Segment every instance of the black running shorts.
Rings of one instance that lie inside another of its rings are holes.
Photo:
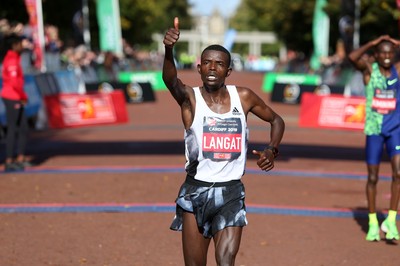
[[[244,202],[245,198],[245,191],[243,183],[239,180],[220,183],[211,183],[199,181],[188,176],[181,187],[176,202],[176,214],[171,225],[170,229],[178,231],[182,231],[183,211],[194,213],[199,229],[205,237],[210,238],[215,235],[218,231],[230,226],[236,226],[241,227],[247,225],[246,210]]]

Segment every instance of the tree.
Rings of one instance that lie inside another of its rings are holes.
[[[383,34],[388,34],[395,38],[399,38],[399,24],[398,20],[400,16],[400,12],[397,8],[396,4],[396,0],[361,0],[360,5],[360,43],[362,44]],[[331,17],[332,23],[337,30],[338,26],[338,20],[346,14],[352,16],[354,19],[354,4],[350,5],[344,0],[330,0],[326,8],[327,14]],[[347,5],[347,10],[343,10],[345,5]],[[347,0],[349,3],[355,0]],[[340,35],[336,36],[340,39]]]
[[[270,0],[266,1],[252,0],[242,0],[238,13],[231,20],[231,27],[239,30],[247,30],[272,31],[276,33],[279,39],[290,49],[303,52],[307,55],[311,54],[313,48],[312,35],[312,28],[315,0],[293,0],[289,1],[279,0]],[[361,0],[360,39],[361,44],[366,42],[382,34],[388,34],[396,38],[399,36],[399,24],[400,12],[397,8],[396,4],[396,0]],[[330,16],[330,51],[333,52],[335,48],[337,40],[341,38],[338,25],[340,18],[344,15],[343,4],[351,4],[353,0],[329,0],[324,10]],[[350,14],[354,16],[354,9]]]
[[[173,19],[175,16],[179,16],[181,22],[180,24],[182,29],[190,29],[192,25],[191,19],[188,13],[189,7],[188,2],[184,0],[120,0],[121,18],[121,24],[123,35],[129,42],[144,45],[149,45],[152,41],[150,36],[154,33],[164,33],[168,28],[173,26]]]
[[[188,12],[190,7],[187,0],[119,0],[122,32],[122,36],[132,44],[138,44],[144,47],[149,47],[152,42],[151,35],[156,32],[161,33],[166,31],[168,27],[172,26],[174,16],[180,16],[181,24],[183,29],[192,27],[192,22]],[[78,0],[42,0],[43,18],[44,24],[51,24],[57,26],[59,30],[60,38],[67,44],[74,44],[74,31],[73,18],[77,11],[81,9],[82,3]],[[28,23],[28,17],[25,6],[24,0],[1,0],[0,18],[6,18],[10,21],[18,21],[24,23]],[[93,49],[98,48],[98,26],[96,12],[96,0],[89,0],[89,21]]]
[[[231,27],[240,30],[253,31],[251,30],[266,31],[271,31],[275,32],[280,40],[290,49],[304,52],[307,54],[311,53],[312,43],[312,23],[314,6],[315,0],[293,0],[289,1],[275,0],[264,1],[254,0],[242,0],[241,5],[238,9],[241,10],[231,19]]]

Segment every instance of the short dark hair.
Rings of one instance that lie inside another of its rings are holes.
[[[231,62],[231,55],[229,51],[224,47],[222,45],[216,44],[212,44],[214,45],[209,45],[209,46],[205,48],[201,54],[201,58],[202,57],[205,51],[219,51],[225,53],[228,57],[228,66],[230,66]]]
[[[24,38],[23,36],[13,33],[10,34],[5,36],[4,39],[5,46],[6,50],[11,50],[13,46],[14,45],[21,42]]]

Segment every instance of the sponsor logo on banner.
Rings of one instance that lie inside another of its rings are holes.
[[[301,103],[302,94],[306,92],[311,92],[317,95],[327,96],[333,94],[344,94],[344,86],[336,85],[318,84],[320,85],[307,85],[299,84],[291,82],[292,83],[275,83],[273,89],[271,97],[271,102],[280,102],[288,104],[296,104]]]
[[[60,104],[62,116],[65,125],[69,126],[74,125],[102,123],[108,123],[116,121],[116,116],[114,110],[113,104],[111,98],[106,94],[101,95],[63,95],[60,100]]]
[[[114,87],[109,83],[107,82],[103,82],[99,84],[98,91],[104,93],[108,93],[114,91]]]
[[[325,126],[349,127],[350,128],[356,127],[357,128],[362,128],[365,118],[365,104],[354,101],[354,102],[350,99],[344,98],[324,97],[321,102],[321,106],[318,120],[320,125]]]
[[[143,100],[143,90],[139,83],[134,82],[127,84],[126,91],[130,101],[133,102],[142,102]]]
[[[292,83],[294,84],[287,84],[284,88],[283,94],[283,98],[284,102],[290,103],[294,103],[297,102],[298,99],[300,94],[300,87],[298,84]]]
[[[364,127],[366,111],[365,98],[357,97],[345,97],[341,95],[335,95],[321,96],[314,93],[306,92],[302,96],[299,124],[303,127],[320,127],[324,128],[362,130]]]
[[[329,86],[325,84],[320,84],[322,85],[317,86],[314,91],[315,94],[318,95],[329,95],[331,94],[331,90]]]
[[[365,122],[365,118],[366,108],[364,103],[347,103],[347,104],[344,109],[344,122],[349,123],[357,123],[364,124]]]

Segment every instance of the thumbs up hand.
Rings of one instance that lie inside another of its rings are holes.
[[[179,19],[180,18],[176,17],[174,19],[174,27],[169,29],[168,30],[165,35],[164,38],[163,42],[166,47],[171,48],[174,46],[177,41],[178,41],[180,32],[179,29]]]
[[[178,32],[179,30],[179,19],[180,18],[176,17],[174,19],[174,27]]]

